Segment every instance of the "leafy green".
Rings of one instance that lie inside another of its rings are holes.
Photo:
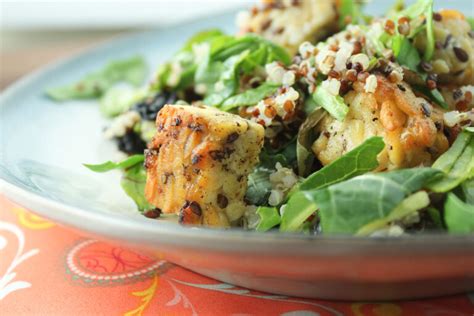
[[[135,203],[140,211],[142,212],[146,210],[154,208],[154,206],[148,203],[145,197],[146,171],[143,165],[144,159],[144,155],[134,155],[120,162],[116,163],[109,161],[102,164],[94,165],[88,164],[84,164],[84,166],[95,172],[101,172],[99,173],[110,171],[116,169],[120,169],[124,171],[121,181],[122,188],[126,193]]]
[[[426,24],[426,32],[427,42],[426,47],[423,58],[426,61],[430,61],[433,57],[435,49],[435,37],[433,21],[433,1],[435,0],[428,0],[426,1],[427,5],[427,8],[425,12]]]
[[[295,231],[300,231],[304,223],[317,209],[317,205],[311,200],[307,198],[305,191],[297,191],[292,194],[287,204],[281,207],[285,210],[282,214],[280,227],[280,231],[286,232]]]
[[[299,186],[299,190],[311,190],[323,188],[339,182],[341,182],[373,170],[379,165],[377,158],[378,154],[384,149],[385,145],[383,139],[380,137],[372,137],[354,149],[323,168],[314,173],[304,180]]]
[[[274,169],[276,164],[276,163],[280,163],[282,166],[287,167],[291,167],[290,163],[287,158],[284,154],[280,153],[269,154],[265,148],[263,148],[260,154],[259,159],[259,166],[265,168],[270,169]]]
[[[450,191],[468,179],[474,177],[474,138],[470,132],[462,132],[458,137],[450,149],[445,153],[433,164],[433,168],[443,171],[446,175],[444,177],[430,184],[429,188],[435,192],[446,192]]]
[[[207,42],[213,39],[218,37],[225,36],[225,35],[221,30],[217,29],[209,29],[211,30],[207,30],[199,32],[192,36],[186,43],[181,50],[184,51],[192,51],[193,46],[196,44],[201,44],[199,43]]]
[[[378,166],[377,155],[384,149],[384,143],[381,137],[373,137],[340,158],[311,175],[290,192],[290,197],[284,211],[282,218],[282,222],[280,226],[280,230],[285,231],[294,231],[299,230],[304,222],[317,208],[316,204],[307,197],[304,191],[321,189],[331,185],[365,173],[374,169]]]
[[[447,199],[445,203],[445,212],[444,217],[447,228],[450,233],[470,233],[474,232],[474,204],[469,204],[464,202],[460,199],[453,193],[449,193]]]
[[[257,205],[263,205],[267,203],[270,192],[272,187],[269,178],[272,172],[270,169],[262,168],[257,168],[249,175],[248,180],[248,186],[245,198],[250,204]]]
[[[256,229],[258,231],[264,232],[280,224],[280,220],[281,220],[280,216],[276,207],[258,207],[257,212],[258,213],[260,217],[260,221]]]
[[[339,20],[338,22],[341,29],[345,28],[347,24],[359,24],[363,23],[364,19],[362,13],[360,5],[358,1],[350,0],[341,0],[338,8],[339,14]]]
[[[462,183],[461,187],[466,201],[469,204],[473,204],[474,206],[474,178],[472,178]]]
[[[254,89],[251,89],[239,94],[233,96],[227,99],[219,108],[224,111],[228,111],[238,107],[256,105],[260,101],[270,96],[276,92],[280,86],[276,84],[267,82]]]
[[[362,227],[357,231],[356,235],[369,235],[374,232],[387,226],[391,223],[395,221],[401,220],[409,215],[429,206],[430,200],[428,194],[424,191],[420,191],[411,195],[406,198],[391,211],[386,217],[378,219],[374,221],[369,223]]]
[[[472,17],[468,17],[467,20],[471,27],[471,30],[474,30],[474,18]]]
[[[104,163],[100,164],[84,164],[84,166],[93,171],[101,173],[110,171],[116,169],[125,169],[129,168],[138,164],[142,164],[144,161],[144,155],[133,155],[122,161],[117,163],[116,162],[108,161]]]
[[[300,176],[306,176],[311,170],[315,157],[314,153],[312,152],[311,147],[316,138],[315,128],[317,125],[325,115],[326,112],[320,107],[314,110],[306,119],[302,124],[299,129],[297,137],[297,148],[296,146],[297,154],[298,172]]]
[[[371,174],[367,174],[318,190],[304,191],[307,198],[319,207],[319,212],[323,233],[327,234],[340,233],[351,234],[355,233],[362,227],[373,221],[384,218],[398,205],[408,196],[426,186],[426,184],[440,173],[438,170],[427,168],[415,168],[385,173]]]
[[[155,208],[145,198],[146,172],[146,170],[142,164],[136,164],[124,170],[124,174],[121,180],[121,185],[123,189],[126,193],[135,203],[140,212]]]
[[[428,207],[427,210],[428,215],[429,215],[432,222],[434,226],[434,228],[439,229],[443,229],[444,227],[442,218],[439,210],[433,207]]]
[[[99,108],[103,115],[110,117],[114,117],[125,112],[131,108],[137,102],[145,97],[145,90],[135,90],[128,88],[116,87],[118,88],[112,88],[106,91],[104,95],[100,98]]]
[[[109,62],[104,68],[96,72],[88,74],[76,83],[60,87],[49,89],[46,92],[47,96],[56,101],[62,101],[74,99],[86,99],[99,97],[115,84],[119,82],[126,82],[136,86],[140,85],[143,81],[147,73],[147,69],[144,59],[138,56],[136,56],[128,59]]]
[[[343,121],[349,110],[348,106],[344,103],[344,99],[342,97],[333,95],[326,89],[321,85],[319,85],[316,90],[312,95],[313,99],[317,105],[323,107],[328,113],[339,121]]]
[[[418,72],[418,66],[421,62],[421,58],[417,49],[413,45],[408,38],[401,35],[395,35],[392,40],[392,49],[397,60],[400,64],[405,66],[414,72]]]

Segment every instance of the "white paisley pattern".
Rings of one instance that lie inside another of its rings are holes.
[[[24,253],[25,239],[22,230],[15,225],[10,223],[0,221],[0,258],[5,258],[2,252],[8,245],[8,241],[3,233],[7,232],[12,234],[16,237],[18,244],[16,253],[14,257],[7,267],[3,275],[1,275],[2,271],[0,271],[0,300],[4,299],[8,295],[15,291],[31,287],[31,283],[26,281],[14,280],[18,274],[14,271],[17,266],[27,259],[39,253],[39,249],[32,249]]]

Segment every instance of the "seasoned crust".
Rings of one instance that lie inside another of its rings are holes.
[[[227,227],[238,220],[243,214],[245,207],[243,200],[247,187],[247,176],[258,162],[259,153],[263,144],[264,129],[260,125],[246,120],[238,116],[207,107],[167,105],[159,112],[156,120],[157,132],[146,153],[147,182],[145,194],[150,203],[158,207],[165,213],[178,213],[181,223],[186,224]]]

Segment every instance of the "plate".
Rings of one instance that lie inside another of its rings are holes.
[[[1,97],[0,189],[5,196],[44,217],[88,235],[144,249],[154,255],[218,280],[257,290],[278,294],[326,299],[357,300],[385,300],[415,298],[451,294],[474,290],[474,236],[429,235],[397,238],[316,237],[299,234],[258,233],[238,230],[217,230],[201,228],[187,228],[171,223],[148,220],[136,213],[133,203],[121,192],[118,180],[119,173],[95,174],[83,167],[81,163],[95,163],[114,158],[117,153],[113,145],[102,138],[102,129],[107,123],[99,114],[96,101],[76,101],[60,104],[52,102],[44,96],[44,90],[48,87],[61,85],[72,81],[113,59],[124,58],[137,54],[143,55],[153,68],[175,52],[185,40],[197,30],[216,27],[232,32],[233,13],[218,16],[159,31],[146,32],[122,38],[78,56],[51,66],[22,80],[7,90]]]

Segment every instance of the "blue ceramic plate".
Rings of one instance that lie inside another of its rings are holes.
[[[48,100],[44,94],[46,88],[69,83],[112,60],[139,54],[145,57],[152,69],[172,55],[186,39],[198,30],[218,27],[233,33],[234,14],[232,13],[153,32],[142,33],[122,38],[73,58],[50,66],[16,83],[2,95],[0,110],[0,189],[5,196],[45,217],[89,235],[117,241],[145,249],[183,266],[219,280],[255,289],[279,294],[336,299],[386,299],[409,298],[457,293],[474,289],[474,237],[468,236],[434,235],[398,238],[381,238],[317,237],[272,233],[264,234],[232,230],[215,230],[200,228],[185,228],[173,223],[147,220],[137,213],[133,204],[122,192],[119,183],[119,174],[95,174],[83,167],[82,163],[95,163],[114,158],[117,154],[114,145],[103,139],[102,130],[107,123],[101,116],[95,101],[76,101],[59,104]],[[468,6],[470,1],[461,1]]]

